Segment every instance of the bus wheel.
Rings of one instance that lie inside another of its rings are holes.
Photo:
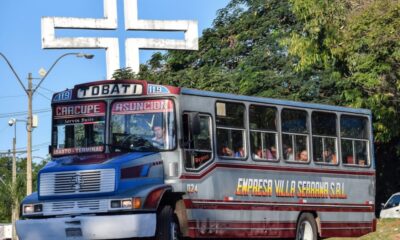
[[[179,234],[179,225],[177,221],[172,208],[168,205],[165,205],[159,213],[157,217],[157,228],[156,239],[159,240],[178,240],[180,235]]]
[[[297,224],[296,236],[296,240],[316,240],[318,239],[316,222],[314,216],[310,213],[303,213],[300,217]]]

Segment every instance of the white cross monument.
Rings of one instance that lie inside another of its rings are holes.
[[[42,17],[42,48],[47,49],[106,49],[107,78],[111,79],[114,71],[120,68],[119,49],[118,38],[103,37],[92,38],[84,37],[68,38],[55,37],[55,29],[87,29],[110,30],[116,30],[118,26],[117,17],[117,0],[104,0],[104,18],[97,19],[89,18],[49,17]],[[134,72],[139,73],[139,49],[158,49],[167,50],[171,49],[184,50],[198,50],[198,28],[197,21],[177,20],[172,21],[150,20],[142,20],[138,19],[138,15],[137,0],[124,0],[125,30],[172,31],[183,31],[185,34],[185,40],[141,38],[129,38],[125,40],[126,62],[126,67],[130,67]]]

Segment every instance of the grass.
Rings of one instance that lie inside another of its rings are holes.
[[[329,238],[329,240],[349,240],[353,239],[370,240],[400,240],[400,219],[378,219],[377,226],[377,231],[364,236],[359,238]]]

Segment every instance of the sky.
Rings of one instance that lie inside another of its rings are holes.
[[[51,116],[50,107],[52,94],[81,83],[106,79],[106,68],[105,49],[66,49],[62,50],[52,49],[41,49],[41,17],[57,17],[103,18],[103,0],[69,0],[65,1],[43,0],[0,0],[0,52],[6,56],[26,87],[28,72],[34,76],[33,84],[39,84],[39,71],[42,67],[47,70],[60,55],[71,52],[82,52],[96,55],[92,60],[68,56],[60,60],[41,85],[33,97],[33,111],[38,114],[39,125],[33,132],[33,160],[37,162],[46,157],[50,143],[51,127]],[[158,20],[198,20],[199,37],[204,29],[211,27],[218,10],[226,6],[229,0],[138,0],[138,11],[139,19]],[[8,122],[11,117],[20,120],[26,120],[27,114],[27,96],[23,89],[5,61],[0,56],[0,153],[6,152],[12,148],[12,140],[14,136],[14,127],[9,127]],[[106,31],[96,30],[56,30],[56,37],[118,37],[120,47],[120,60],[121,68],[125,66],[124,42],[127,37],[183,39],[183,33],[176,33],[133,31],[124,31],[123,0],[118,0],[118,29]],[[26,150],[27,141],[26,122],[17,122],[17,151]],[[154,52],[144,49],[140,54],[140,62],[145,63]],[[22,153],[18,157],[24,157],[27,155]]]

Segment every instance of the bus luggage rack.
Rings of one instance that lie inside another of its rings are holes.
[[[82,200],[78,201],[70,201],[54,202],[50,202],[44,203],[43,210],[43,215],[47,216],[52,215],[68,214],[81,213],[90,213],[107,212],[108,208],[109,202],[108,200]]]
[[[114,191],[115,187],[115,169],[100,169],[102,170],[78,171],[59,172],[53,173],[44,173],[40,175],[40,179],[39,192],[40,196],[52,196],[67,195],[78,194],[99,193],[110,192]]]

